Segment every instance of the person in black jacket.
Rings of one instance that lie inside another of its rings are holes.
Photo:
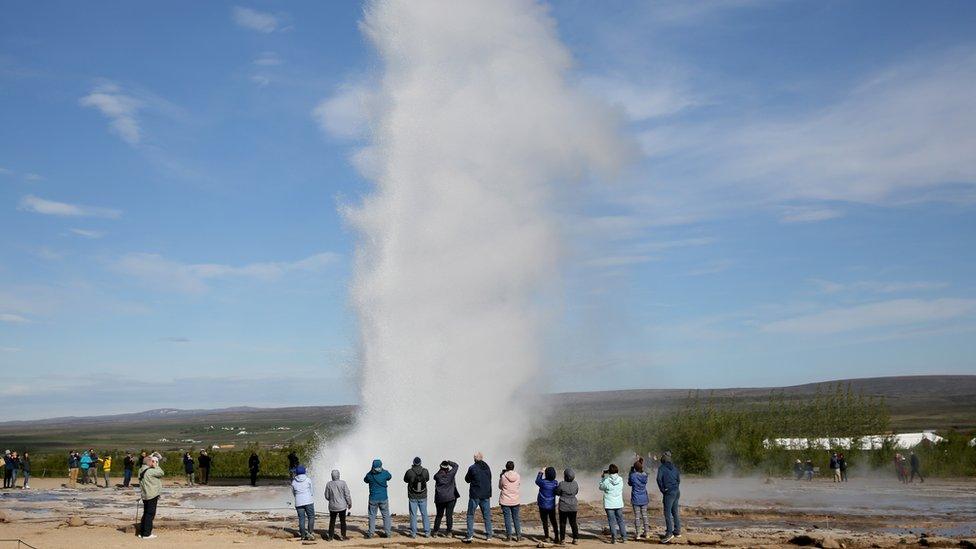
[[[436,510],[436,515],[434,524],[433,535],[439,535],[442,516],[446,516],[446,526],[447,530],[444,537],[453,537],[453,516],[456,503],[460,495],[456,486],[456,475],[459,469],[459,464],[449,460],[445,460],[441,462],[439,471],[433,477],[435,484],[435,495],[434,499]]]
[[[296,474],[296,470],[300,463],[300,461],[298,457],[293,450],[287,455],[288,462],[288,466],[291,480],[295,478]]]
[[[251,486],[256,486],[257,479],[259,470],[260,461],[256,453],[252,451],[251,455],[248,461],[248,466],[250,474],[250,478]]]
[[[415,538],[417,533],[417,518],[418,512],[422,519],[425,537],[430,537],[430,526],[427,508],[427,484],[430,479],[428,470],[422,466],[421,457],[415,457],[411,468],[406,471],[403,479],[407,486],[410,522],[411,538]]]
[[[198,457],[199,475],[201,484],[205,485],[209,483],[209,477],[212,459],[208,454],[207,450],[203,449],[200,453]]]
[[[920,461],[917,455],[913,449],[910,454],[910,459],[909,459],[911,470],[909,482],[914,482],[915,475],[918,475],[920,482],[924,483],[924,479],[920,472]]]
[[[123,462],[123,487],[129,487],[131,480],[133,472],[135,461],[132,455],[131,451],[126,453]]]
[[[484,460],[482,453],[478,452],[474,456],[474,462],[469,468],[464,479],[469,485],[469,500],[467,514],[467,534],[463,541],[465,543],[471,543],[474,535],[474,520],[475,510],[480,507],[485,525],[486,541],[490,541],[493,534],[490,510],[490,500],[492,492],[492,479],[490,467]]]

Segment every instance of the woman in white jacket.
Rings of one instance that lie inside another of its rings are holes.
[[[300,536],[302,540],[314,540],[313,534],[315,514],[313,500],[313,487],[311,479],[307,476],[305,467],[300,465],[295,470],[296,474],[291,484],[294,497],[295,497],[295,507],[298,514],[299,530]],[[307,531],[306,529],[306,519],[308,526]]]

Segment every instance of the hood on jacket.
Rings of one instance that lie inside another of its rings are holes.
[[[564,472],[564,479],[566,482],[570,482],[574,481],[575,477],[575,473],[573,469],[566,469]]]
[[[379,459],[374,459],[372,462],[372,466],[373,470],[378,471],[382,469],[382,461]]]
[[[550,466],[545,469],[545,471],[544,476],[546,480],[553,481],[556,479],[556,472],[555,468]]]
[[[340,471],[337,469],[333,469],[331,472],[331,476],[332,480],[339,480],[340,478]]]
[[[621,477],[616,473],[612,473],[614,474],[611,474],[606,477],[610,483],[615,485],[617,484],[621,484],[623,481]]]
[[[671,462],[672,460],[672,455],[670,450],[668,450],[663,453],[660,458],[661,462],[664,463]]]
[[[503,473],[503,477],[510,482],[514,482],[520,479],[520,475],[514,470],[508,470]]]
[[[294,481],[300,482],[304,482],[308,478],[306,474],[302,473],[300,474],[296,474]]]

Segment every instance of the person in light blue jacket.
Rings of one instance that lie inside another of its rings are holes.
[[[312,480],[307,476],[305,467],[300,465],[295,470],[295,475],[291,483],[293,493],[295,500],[295,506],[298,516],[299,530],[300,536],[303,541],[314,541],[314,525],[315,515],[313,495],[313,487]]]
[[[648,476],[644,469],[644,463],[642,457],[634,464],[633,469],[629,474],[628,483],[631,488],[631,503],[635,516],[635,537],[639,538],[648,538],[648,530],[647,507],[649,503],[649,497],[647,491]]]
[[[373,459],[371,470],[365,475],[364,482],[368,484],[369,489],[368,512],[368,529],[366,539],[372,538],[375,532],[375,525],[377,510],[381,512],[383,517],[385,537],[389,538],[392,533],[392,528],[389,504],[388,489],[388,483],[392,478],[391,472],[384,470],[381,459]]]
[[[80,461],[80,465],[82,473],[82,484],[87,484],[89,481],[90,470],[92,466],[93,462],[91,455],[88,451],[84,451],[81,457]]]
[[[622,543],[626,543],[626,528],[623,513],[623,480],[619,475],[619,468],[614,464],[610,464],[607,470],[603,473],[599,488],[604,494],[603,501],[605,510],[607,514],[611,539],[611,543],[616,543],[617,539]]]

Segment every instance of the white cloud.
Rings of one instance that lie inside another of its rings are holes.
[[[312,113],[313,118],[319,123],[321,129],[331,136],[342,139],[353,139],[363,137],[367,132],[369,124],[369,104],[371,100],[370,91],[362,84],[347,84],[339,87],[332,96],[321,101],[315,108]]]
[[[78,100],[82,106],[95,108],[110,120],[110,127],[124,141],[132,145],[138,144],[141,140],[141,130],[137,115],[139,110],[144,106],[144,102],[130,95],[123,93],[119,87],[112,83],[103,83],[98,86],[88,95]]]
[[[30,323],[30,320],[20,315],[12,313],[0,313],[0,322],[8,323],[13,324],[23,324]]]
[[[4,347],[0,347],[0,352],[8,353],[12,353],[19,352],[21,349],[17,347],[2,346]]]
[[[762,331],[772,333],[786,333],[808,335],[825,335],[885,327],[928,323],[970,316],[976,313],[976,299],[951,298],[928,299],[899,299],[831,309],[820,312],[770,322],[761,326]]]
[[[780,221],[784,223],[806,223],[817,222],[837,218],[842,216],[843,212],[836,209],[816,207],[795,207],[791,206],[781,208]]]
[[[7,168],[0,166],[0,174],[4,175],[8,175],[13,174],[13,171]]]
[[[672,115],[691,107],[699,105],[703,103],[689,91],[675,83],[665,82],[656,82],[652,84],[640,84],[615,76],[592,76],[584,79],[582,83],[584,88],[614,105],[620,107],[631,121],[642,121]]]
[[[95,239],[102,238],[106,233],[103,231],[85,229],[75,228],[71,228],[70,231],[72,233],[83,237],[91,239]]]
[[[274,52],[267,51],[262,53],[252,61],[254,65],[263,66],[277,66],[282,64],[281,58]]]
[[[44,180],[44,177],[38,174],[34,173],[27,173],[23,176],[25,180],[31,182],[36,182]]]
[[[122,213],[121,210],[99,207],[87,206],[54,201],[41,198],[31,195],[27,195],[22,198],[19,205],[19,210],[48,215],[76,217],[98,217],[114,219],[120,217]]]
[[[891,282],[869,280],[846,283],[840,283],[822,279],[812,279],[809,281],[817,286],[820,291],[826,294],[831,294],[848,291],[879,293],[899,293],[923,291],[930,291],[947,288],[948,284],[944,282],[933,281]]]
[[[318,272],[331,265],[338,259],[338,255],[326,252],[313,255],[295,262],[264,262],[235,266],[211,263],[189,264],[167,259],[157,254],[141,253],[131,253],[120,258],[111,265],[114,270],[153,286],[181,292],[198,293],[208,290],[207,282],[213,280],[238,278],[265,281],[273,281],[291,273],[304,272]]]
[[[271,83],[270,77],[263,75],[252,75],[249,79],[260,87],[264,87]]]
[[[234,22],[241,27],[263,33],[272,33],[279,27],[280,21],[274,14],[259,11],[245,7],[237,6],[233,8],[232,15]]]

